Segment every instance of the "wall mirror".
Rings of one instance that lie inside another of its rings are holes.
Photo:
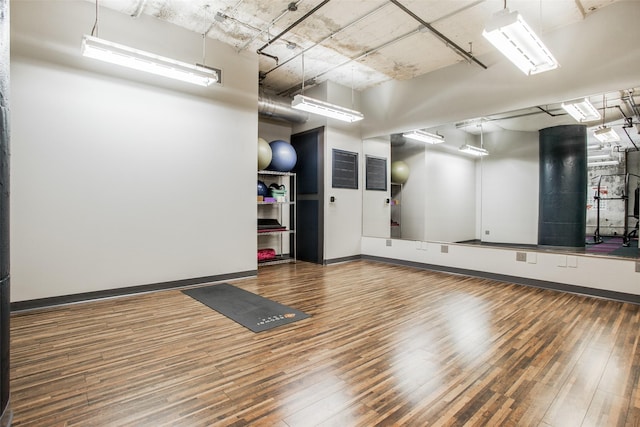
[[[535,248],[538,242],[539,176],[539,130],[555,126],[583,124],[587,130],[587,187],[585,250],[607,255],[604,251],[595,251],[597,239],[621,238],[632,233],[639,220],[634,216],[635,191],[640,185],[640,86],[539,106],[479,117],[422,129],[422,133],[444,138],[444,142],[433,144],[408,137],[410,131],[363,140],[363,155],[387,159],[389,184],[386,192],[364,190],[363,195],[363,236],[442,242],[498,245]],[[588,113],[584,105],[576,102],[587,99],[597,114],[580,123],[562,105]],[[600,141],[594,134],[613,130],[618,140]],[[626,242],[638,249],[637,232]],[[460,150],[463,146],[470,147],[467,153]]]

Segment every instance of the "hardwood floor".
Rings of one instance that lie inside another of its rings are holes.
[[[415,426],[436,425],[631,426],[640,424],[640,306],[485,280],[362,261],[323,267],[305,263],[264,267],[257,278],[234,281],[234,285],[304,311],[313,317],[256,334],[175,290],[16,314],[12,315],[11,382],[15,426],[213,426]]]

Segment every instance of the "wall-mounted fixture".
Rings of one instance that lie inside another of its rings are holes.
[[[420,130],[414,130],[409,132],[403,133],[402,136],[408,138],[416,140],[430,144],[438,144],[446,142],[444,136],[437,134],[435,134]]]
[[[494,14],[487,24],[482,34],[488,40],[505,56],[527,75],[531,75],[555,69],[560,65],[540,39],[517,11],[510,12],[505,2],[505,8]]]
[[[364,118],[363,114],[358,111],[350,109],[299,94],[294,96],[291,106],[292,108],[313,113],[347,122],[355,122],[363,119]]]
[[[88,35],[84,35],[82,43],[82,54],[87,57],[154,74],[203,86],[207,86],[221,81],[221,70],[201,65],[190,64],[137,49]]]
[[[561,104],[562,108],[569,114],[577,121],[581,123],[586,122],[598,120],[602,117],[599,112],[587,98],[582,99],[565,102]]]
[[[489,153],[486,149],[467,144],[465,144],[459,148],[459,151],[477,156],[487,156]]]

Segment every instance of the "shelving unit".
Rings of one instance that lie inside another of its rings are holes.
[[[296,248],[295,244],[296,222],[297,217],[295,197],[296,181],[296,174],[289,172],[282,172],[262,170],[257,173],[258,179],[263,181],[269,187],[273,183],[285,185],[287,192],[285,201],[266,202],[262,201],[257,201],[258,219],[265,218],[276,219],[281,226],[286,228],[282,230],[257,231],[258,249],[273,248],[276,252],[276,257],[272,259],[262,261],[258,261],[258,266],[262,266],[294,262],[296,261]]]

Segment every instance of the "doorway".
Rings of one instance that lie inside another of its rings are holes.
[[[297,154],[297,162],[293,171],[297,174],[296,204],[297,210],[297,222],[296,237],[297,259],[322,265],[324,261],[324,133],[324,127],[318,128],[295,134],[291,136],[291,143]]]

